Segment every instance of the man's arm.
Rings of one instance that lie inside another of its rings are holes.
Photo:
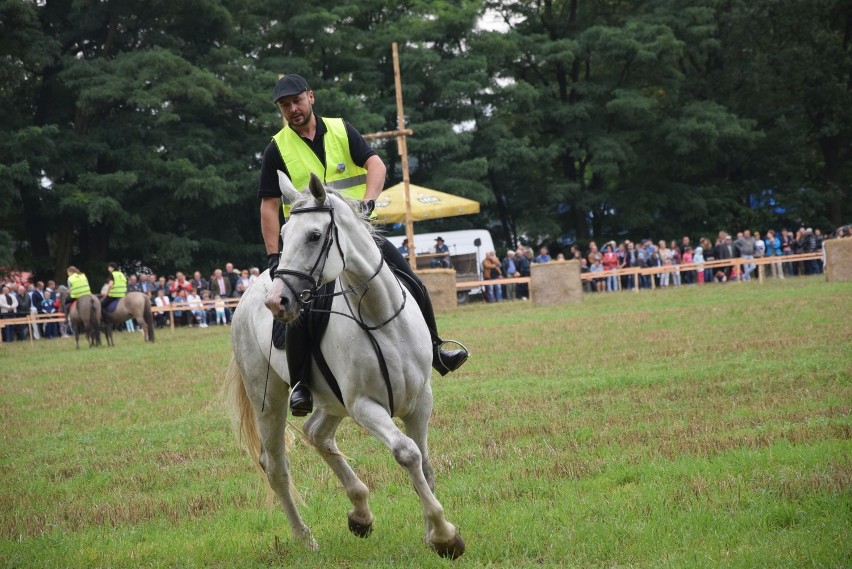
[[[268,255],[279,253],[280,228],[279,219],[279,210],[281,206],[281,197],[262,197],[260,208],[260,218],[262,235],[266,249]]]
[[[384,188],[386,176],[386,166],[378,155],[372,155],[365,163],[363,167],[367,170],[366,189],[364,201],[373,200],[377,198]]]

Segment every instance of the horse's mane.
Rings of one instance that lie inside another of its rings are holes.
[[[326,194],[335,196],[344,202],[355,213],[356,217],[368,231],[372,235],[377,234],[376,228],[370,223],[369,219],[363,216],[360,212],[358,204],[361,200],[352,199],[344,196],[340,191],[334,190],[326,187]],[[299,195],[291,204],[291,209],[296,209],[302,207],[311,207],[315,199],[309,191],[306,190],[299,193]]]

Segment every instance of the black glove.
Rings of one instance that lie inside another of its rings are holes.
[[[271,274],[277,269],[279,261],[279,253],[274,253],[272,254],[268,254],[268,268]]]
[[[358,207],[359,211],[363,216],[368,217],[372,214],[375,206],[375,200],[368,200],[367,202],[361,201],[358,202]]]

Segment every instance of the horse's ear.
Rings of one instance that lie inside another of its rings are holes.
[[[279,188],[282,194],[283,203],[290,204],[299,196],[299,193],[294,186],[292,182],[286,174],[279,170],[278,169]]]
[[[309,186],[310,191],[314,198],[322,205],[325,201],[327,196],[326,192],[325,187],[322,181],[316,174],[312,172],[311,175]]]

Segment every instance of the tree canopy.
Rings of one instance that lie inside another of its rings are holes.
[[[407,139],[412,181],[482,202],[479,216],[424,222],[423,230],[486,226],[506,247],[520,241],[554,247],[595,238],[679,235],[803,223],[828,229],[849,221],[852,138],[852,6],[838,0],[653,0],[646,2],[555,0],[366,0],[356,3],[235,0],[148,1],[0,0],[0,266],[29,267],[45,278],[60,277],[69,264],[100,271],[107,260],[166,271],[212,268],[229,260],[243,266],[263,262],[256,189],[261,152],[282,123],[270,95],[279,73],[301,73],[317,94],[316,111],[327,116],[343,116],[364,133],[397,128],[391,43],[399,42],[406,123],[416,133]],[[389,167],[389,185],[403,177],[393,140],[378,143],[377,149]]]

